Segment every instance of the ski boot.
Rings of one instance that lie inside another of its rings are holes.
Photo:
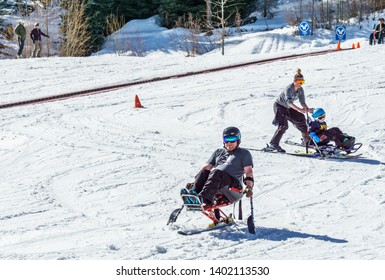
[[[262,150],[266,152],[275,152],[283,153],[287,152],[278,145],[274,144],[267,144],[267,146],[263,149]]]

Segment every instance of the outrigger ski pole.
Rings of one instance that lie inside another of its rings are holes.
[[[177,219],[179,215],[184,207],[184,205],[182,205],[181,208],[175,209],[171,214],[167,223],[167,225],[171,224],[175,222],[176,222]]]
[[[254,234],[256,234],[255,230],[254,219],[254,215],[253,200],[251,195],[250,199],[251,213],[252,214],[248,217],[247,221],[247,225],[248,227],[249,233]]]

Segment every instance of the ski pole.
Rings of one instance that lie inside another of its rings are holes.
[[[249,233],[254,234],[256,234],[255,229],[254,220],[254,216],[253,199],[251,195],[250,200],[251,214],[248,218],[247,220],[247,224],[249,232]]]
[[[312,142],[313,142],[316,149],[316,151],[318,151],[320,153],[321,157],[325,157],[324,153],[320,150],[318,145],[313,139]],[[306,118],[308,127],[309,129],[310,124],[308,112],[306,112]],[[308,153],[308,141],[306,144],[306,153]],[[309,138],[310,140],[310,135]]]

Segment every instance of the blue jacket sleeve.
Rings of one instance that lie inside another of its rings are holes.
[[[318,137],[317,134],[315,132],[311,132],[309,135],[312,140],[316,143],[319,143],[320,141],[319,135]]]

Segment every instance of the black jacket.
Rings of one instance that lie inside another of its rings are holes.
[[[43,33],[40,29],[36,28],[35,28],[31,31],[30,36],[33,41],[33,42],[37,40],[37,41],[41,41],[41,37],[42,35],[46,37],[50,37],[49,36]]]
[[[385,23],[381,23],[377,25],[374,31],[379,32],[381,31],[383,34],[385,31]]]

